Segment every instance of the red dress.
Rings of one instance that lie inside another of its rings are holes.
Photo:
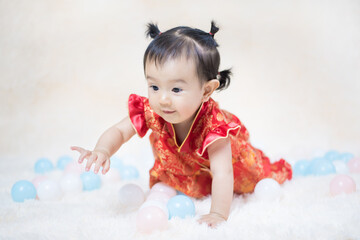
[[[155,160],[154,166],[150,171],[150,188],[156,183],[161,181],[190,196],[198,198],[205,196],[211,193],[211,188],[212,178],[210,170],[210,163],[207,151],[207,148],[211,143],[220,138],[230,137],[232,153],[232,159],[234,175],[234,192],[239,194],[252,192],[259,181],[264,178],[272,178],[282,183],[287,179],[291,180],[292,176],[291,166],[283,159],[271,164],[268,157],[265,156],[261,150],[255,148],[250,144],[248,131],[236,116],[224,110],[219,109],[218,104],[211,98],[200,107],[187,136],[181,145],[177,143],[174,129],[171,123],[167,122],[151,109],[147,98],[132,94],[129,98],[128,104],[129,110],[129,116],[134,128],[139,136],[143,137],[150,128],[152,131],[150,138]]]

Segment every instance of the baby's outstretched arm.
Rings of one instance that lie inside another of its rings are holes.
[[[110,167],[110,157],[127,141],[136,133],[132,126],[130,118],[126,117],[121,121],[108,129],[102,134],[97,143],[93,151],[87,150],[76,146],[72,146],[71,149],[80,152],[79,163],[82,163],[84,159],[87,159],[86,170],[87,171],[90,169],[92,164],[95,163],[94,173],[97,173],[102,165],[103,169],[102,173],[106,174]]]
[[[216,141],[208,147],[208,151],[210,162],[210,166],[212,174],[212,199],[210,213],[201,217],[199,221],[201,223],[207,223],[210,227],[214,227],[222,221],[226,221],[229,215],[231,205],[233,196],[233,186],[234,182],[232,162],[231,144],[229,138],[225,138]]]

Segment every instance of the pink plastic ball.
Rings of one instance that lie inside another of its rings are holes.
[[[120,171],[114,168],[110,168],[108,172],[104,175],[102,173],[100,169],[99,173],[100,171],[100,176],[103,182],[106,183],[110,183],[119,182],[121,180]]]
[[[153,187],[151,189],[151,193],[156,192],[161,192],[167,194],[170,198],[176,196],[177,194],[176,190],[173,188],[164,183],[160,182],[153,185]]]
[[[154,201],[159,201],[165,203],[165,204],[169,201],[170,197],[169,195],[163,192],[156,191],[152,191],[154,192],[151,192],[148,196],[146,200],[149,201],[149,200]]]
[[[332,196],[338,195],[343,193],[348,194],[356,191],[356,184],[354,180],[349,176],[345,175],[336,175],[332,180],[330,184],[330,192]]]
[[[348,162],[348,164],[349,172],[352,173],[360,173],[360,158],[354,158],[352,159]]]
[[[70,174],[77,174],[79,175],[84,172],[84,169],[82,165],[74,161],[70,163],[65,167],[64,173],[68,174],[72,173]]]
[[[138,211],[136,219],[136,223],[137,229],[139,232],[147,234],[157,230],[161,231],[166,229],[168,224],[168,219],[166,215],[163,211],[163,210],[158,207],[154,206],[150,206],[143,208]]]

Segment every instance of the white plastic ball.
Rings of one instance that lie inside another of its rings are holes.
[[[345,174],[346,174],[350,171],[349,170],[347,165],[348,164],[343,161],[339,160],[336,160],[332,162],[335,167],[336,171],[336,173]]]
[[[66,174],[62,176],[60,180],[60,186],[63,192],[66,193],[78,193],[82,191],[83,189],[83,185],[80,176],[77,174]]]
[[[132,184],[125,184],[119,191],[119,201],[121,205],[125,208],[129,210],[134,210],[140,207],[140,206],[145,200],[145,195],[143,191],[138,185]]]
[[[42,182],[38,185],[37,192],[40,201],[56,201],[61,199],[63,195],[63,193],[59,184],[56,182],[52,180],[46,180]]]
[[[35,177],[32,181],[32,182],[34,185],[36,189],[37,189],[40,183],[44,181],[49,179],[47,176],[43,175],[39,175]]]
[[[265,178],[258,182],[254,190],[254,194],[257,199],[261,200],[265,200],[269,201],[274,200],[278,200],[281,198],[282,194],[282,190],[279,183],[275,180],[270,178]]]

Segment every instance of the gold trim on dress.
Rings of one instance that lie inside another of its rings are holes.
[[[177,143],[175,130],[172,124],[170,122],[171,128],[172,126],[173,135],[173,139],[175,144],[178,149],[179,149],[178,143]]]
[[[193,126],[199,114],[202,109],[204,102],[202,102],[201,106],[200,106],[198,111],[195,117],[194,118],[192,123],[187,134],[187,135],[183,141],[180,147],[178,145],[176,137],[176,133],[172,123],[169,124],[171,125],[174,135],[174,141],[176,145],[178,148],[178,150],[176,151],[180,152],[182,147],[188,138],[191,132]]]
[[[219,137],[214,140],[206,145],[203,149],[200,155],[197,151],[197,153],[200,157],[201,156],[205,153],[204,152],[208,146],[215,142],[216,141],[220,139],[223,139],[228,137],[230,131],[233,130],[238,129],[236,128],[241,128],[241,126],[239,125],[233,128],[229,128],[227,131],[226,136],[222,137]]]

